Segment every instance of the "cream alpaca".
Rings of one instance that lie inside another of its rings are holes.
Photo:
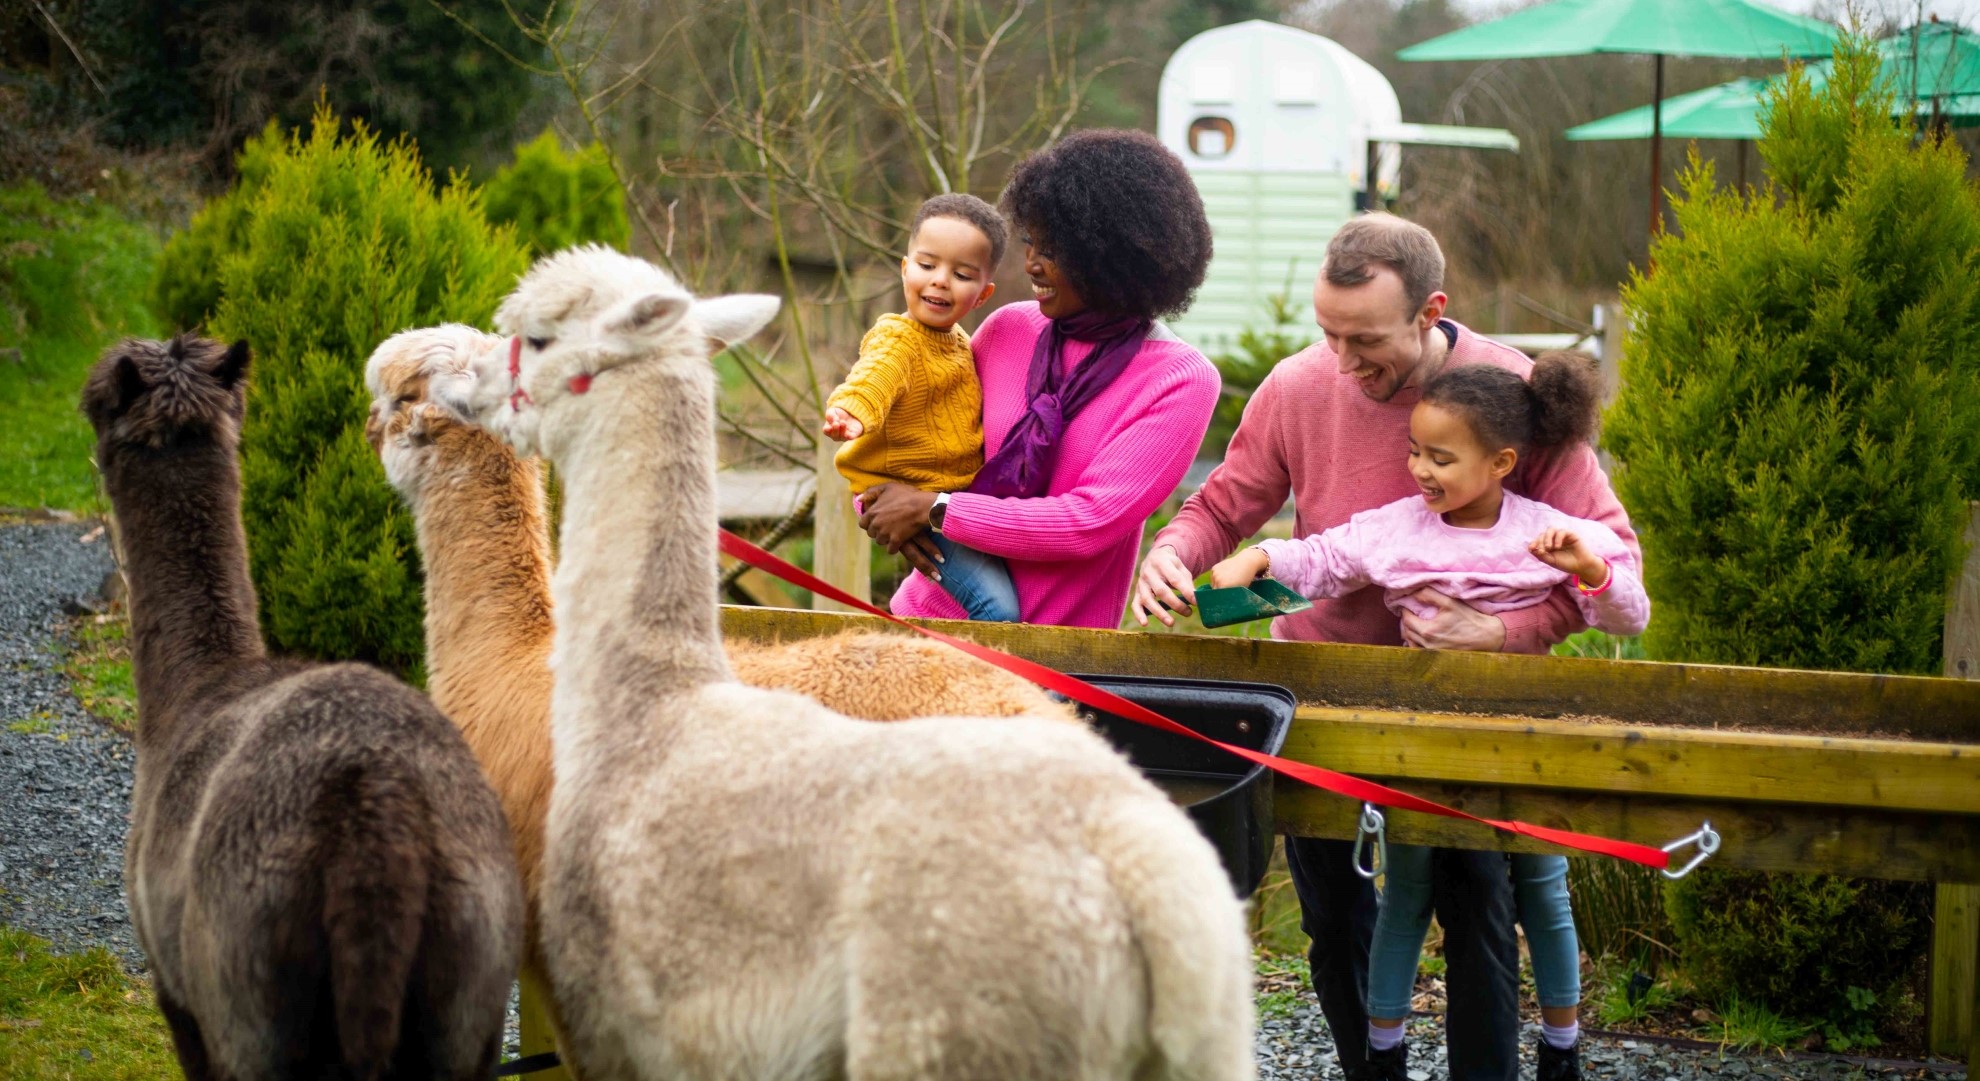
[[[735,684],[721,648],[715,587],[712,339],[738,341],[774,315],[774,299],[737,297],[697,302],[657,267],[599,248],[582,248],[539,262],[499,312],[498,323],[519,335],[519,380],[511,382],[505,357],[480,359],[474,379],[436,378],[434,394],[467,410],[526,452],[540,444],[567,483],[556,602],[552,720],[555,767],[541,889],[544,947],[575,1063],[587,1078],[1249,1078],[1252,1074],[1248,944],[1241,912],[1213,852],[1180,811],[1095,736],[1078,726],[1026,718],[861,724],[796,695]]]

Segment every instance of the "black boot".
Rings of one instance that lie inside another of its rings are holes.
[[[1370,1050],[1367,1059],[1360,1069],[1348,1072],[1346,1081],[1408,1081],[1406,1068],[1407,1058],[1406,1043],[1400,1043],[1386,1050]]]
[[[1537,1081],[1582,1081],[1582,1076],[1578,1043],[1564,1050],[1555,1048],[1542,1039],[1538,1045]]]

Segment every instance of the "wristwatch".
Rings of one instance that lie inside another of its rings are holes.
[[[928,513],[930,528],[937,532],[942,530],[950,498],[950,493],[945,492],[938,494]]]

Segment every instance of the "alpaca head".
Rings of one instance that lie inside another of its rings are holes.
[[[665,271],[641,260],[595,244],[565,250],[538,261],[497,310],[496,325],[511,340],[500,356],[477,356],[472,379],[435,385],[435,397],[490,429],[522,453],[536,453],[543,422],[592,391],[594,380],[609,394],[611,373],[631,365],[655,365],[713,389],[712,351],[755,334],[774,317],[780,301],[770,296],[740,295],[698,300]]]
[[[447,324],[402,332],[386,340],[375,350],[366,365],[365,380],[373,399],[365,427],[365,436],[380,457],[390,484],[410,501],[418,497],[421,485],[439,462],[438,440],[458,428],[465,432],[473,429],[458,416],[440,404],[442,388],[450,382],[464,386],[473,382],[475,358],[485,355],[505,357],[509,340],[460,324]]]
[[[244,410],[245,378],[249,362],[249,344],[240,340],[231,346],[185,333],[166,342],[129,338],[106,350],[92,368],[83,388],[82,407],[98,436],[98,464],[107,471],[123,452],[135,449],[187,448],[204,445],[217,446],[231,455],[237,447]]]

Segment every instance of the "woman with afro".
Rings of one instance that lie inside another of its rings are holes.
[[[1186,310],[1203,279],[1211,253],[1211,235],[1200,196],[1179,159],[1144,132],[1093,129],[1070,136],[1016,165],[1001,200],[1022,242],[1033,301],[1006,305],[984,320],[971,342],[983,392],[984,466],[966,492],[934,493],[892,483],[866,491],[861,525],[891,552],[903,552],[917,570],[893,596],[896,615],[963,619],[963,609],[926,576],[940,572],[929,531],[1007,560],[1024,622],[1113,629],[1123,616],[1145,521],[1179,485],[1207,429],[1221,384],[1214,366],[1159,321]]]

